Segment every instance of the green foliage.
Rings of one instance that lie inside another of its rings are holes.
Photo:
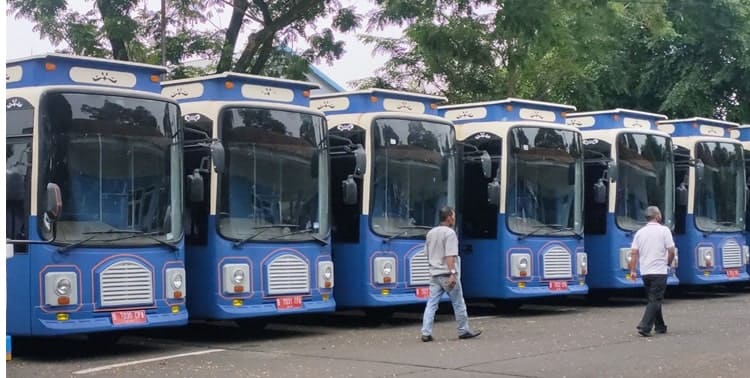
[[[358,81],[357,85],[369,85],[377,81],[391,87],[416,90],[445,95],[454,103],[489,100],[510,96],[574,104],[582,111],[624,107],[664,113],[672,117],[708,116],[748,122],[750,113],[750,0],[659,0],[637,1],[579,0],[499,0],[495,2],[458,0],[379,0],[382,9],[370,20],[370,28],[392,25],[406,25],[404,40],[388,39],[365,35],[360,38],[373,46],[376,51],[390,54],[391,58],[375,77]]]

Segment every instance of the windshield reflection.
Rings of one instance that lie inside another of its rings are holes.
[[[695,196],[695,219],[697,228],[703,231],[713,232],[718,231],[740,231],[744,229],[745,171],[741,145],[727,142],[701,142],[696,144],[696,158],[701,160],[704,165],[703,179],[697,181]]]

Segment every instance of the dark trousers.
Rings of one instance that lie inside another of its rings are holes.
[[[654,328],[658,331],[666,331],[667,327],[664,321],[662,313],[662,305],[667,285],[667,275],[644,275],[642,277],[648,300],[648,303],[638,327],[641,331],[650,332]]]

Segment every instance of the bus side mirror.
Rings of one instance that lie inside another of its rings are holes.
[[[211,151],[211,155],[213,162],[215,171],[218,173],[223,173],[225,166],[225,151],[222,143],[218,141],[213,141],[210,147]]]
[[[678,206],[687,206],[688,200],[688,192],[686,184],[683,182],[677,187],[675,189],[676,202]]]
[[[500,196],[500,184],[498,180],[494,179],[493,181],[487,184],[487,200],[490,205],[495,206],[499,206]]]
[[[360,145],[357,145],[353,152],[355,160],[355,167],[353,175],[355,177],[361,177],[365,174],[366,170],[366,156],[364,148]]]
[[[194,169],[193,174],[187,176],[187,181],[188,199],[190,204],[200,203],[204,201],[204,183],[203,178],[200,173],[198,169]]]
[[[342,200],[344,204],[349,205],[353,205],[357,204],[358,200],[358,188],[353,175],[349,175],[346,179],[342,181]]]
[[[58,185],[54,183],[47,183],[47,189],[46,194],[47,198],[45,214],[50,220],[56,220],[60,215],[62,210],[62,206],[61,191]]]
[[[593,190],[593,199],[596,204],[605,204],[607,201],[607,187],[605,183],[604,184],[605,179],[599,179],[594,183]]]
[[[482,153],[480,159],[483,174],[485,178],[491,178],[492,174],[492,165],[491,158],[487,151],[482,151]]]
[[[609,161],[607,164],[607,169],[608,175],[610,182],[615,182],[617,177],[618,177],[617,167],[617,163],[613,161]]]
[[[695,163],[695,167],[696,177],[699,181],[703,179],[705,170],[705,166],[701,159],[697,159]]]

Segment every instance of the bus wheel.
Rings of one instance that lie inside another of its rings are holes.
[[[506,314],[514,314],[520,311],[521,305],[522,307],[522,302],[515,300],[494,300],[493,304],[495,308],[499,313]]]
[[[100,332],[98,333],[87,334],[87,338],[90,343],[96,344],[96,346],[103,346],[103,347],[116,345],[122,336],[122,334],[118,332]]]
[[[241,330],[241,332],[247,335],[255,336],[259,335],[263,333],[268,323],[268,319],[248,318],[243,319],[236,319],[235,323]]]
[[[365,316],[365,321],[367,325],[372,326],[378,326],[392,318],[395,311],[389,307],[375,307],[373,308],[368,308],[364,310]]]

